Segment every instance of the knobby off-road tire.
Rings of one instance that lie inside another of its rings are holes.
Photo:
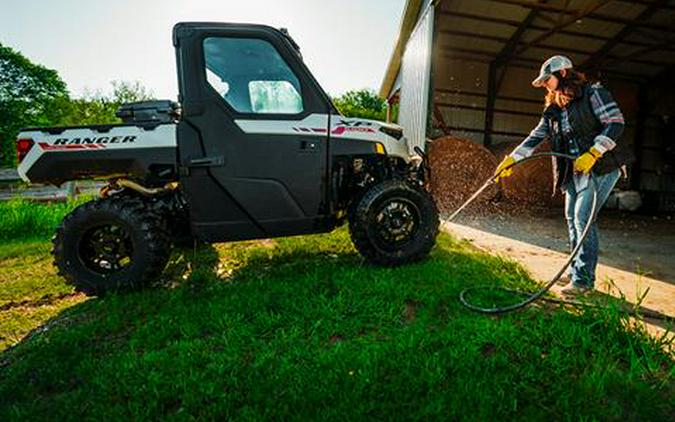
[[[110,292],[121,292],[139,289],[149,284],[161,274],[168,260],[171,249],[171,240],[165,223],[160,215],[151,211],[141,198],[125,196],[100,199],[80,205],[64,218],[53,239],[53,254],[58,273],[79,290],[88,295],[102,296]]]
[[[388,266],[396,266],[420,260],[427,255],[435,243],[439,225],[438,211],[430,194],[423,189],[401,180],[389,180],[371,187],[351,210],[349,218],[350,235],[355,246],[367,261],[377,265]]]

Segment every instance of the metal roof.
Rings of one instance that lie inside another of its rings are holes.
[[[388,65],[382,85],[380,95],[385,98],[397,78],[401,64],[402,57],[405,50],[405,46],[412,31],[416,23],[423,0],[407,0],[401,21],[398,38]],[[386,93],[382,93],[386,87]]]
[[[523,67],[537,69],[545,59],[555,54],[564,54],[571,58],[577,68],[601,76],[624,79],[640,83],[650,81],[673,70],[675,63],[675,0],[436,0],[435,4],[437,17],[435,42],[436,54],[496,64],[501,67]],[[381,86],[380,95],[385,97],[389,95],[399,69],[405,45],[415,24],[421,5],[421,0],[408,0],[402,22],[398,41]]]

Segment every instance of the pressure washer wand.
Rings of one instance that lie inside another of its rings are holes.
[[[479,189],[456,210],[448,219],[448,221],[452,221],[460,212],[477,198],[483,191],[496,182],[495,182],[494,178],[489,178],[483,185],[480,189]]]

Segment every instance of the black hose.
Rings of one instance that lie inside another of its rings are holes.
[[[591,217],[584,229],[580,239],[563,266],[553,278],[536,292],[532,293],[496,286],[483,286],[467,288],[460,292],[459,299],[464,306],[474,311],[487,314],[500,314],[514,311],[522,308],[540,299],[550,302],[575,306],[596,307],[599,306],[582,302],[543,297],[559,279],[578,253],[597,215],[597,212],[602,204],[597,204],[597,186],[591,171],[589,177],[593,190],[593,199]],[[466,298],[467,293],[479,290],[498,290],[518,295],[527,296],[526,299],[511,305],[501,307],[485,308],[469,303]],[[631,309],[626,312],[633,316],[644,316],[650,318],[675,322],[675,317],[645,309]],[[555,152],[536,153],[505,168],[508,169],[529,161],[545,157],[558,157],[573,161],[577,157]],[[477,197],[479,193],[495,182],[492,176],[484,185],[452,214],[448,221],[452,220],[462,210]]]
[[[536,301],[549,291],[552,286],[558,281],[572,261],[579,252],[582,245],[587,236],[591,226],[595,219],[597,211],[599,207],[597,203],[598,199],[596,185],[592,172],[589,172],[590,179],[593,189],[593,198],[591,216],[588,221],[577,244],[570,254],[566,262],[554,277],[547,283],[537,291],[533,293],[492,286],[481,286],[468,288],[460,292],[459,299],[464,306],[474,311],[487,314],[499,314],[514,311],[522,308]],[[475,290],[499,290],[522,295],[528,296],[526,299],[511,305],[501,307],[485,308],[469,303],[466,298],[467,293]],[[558,157],[572,161],[577,158],[566,154],[554,152],[536,153],[505,168],[509,169],[524,163],[530,161],[544,157]],[[491,177],[479,190],[483,189],[494,182],[494,177]],[[462,209],[478,195],[474,195],[458,209],[458,211]],[[457,211],[452,215],[451,219],[457,215]],[[562,302],[569,303],[565,301],[555,300],[557,302]]]

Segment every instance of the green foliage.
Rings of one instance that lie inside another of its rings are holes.
[[[344,116],[349,117],[357,117],[383,121],[386,120],[386,101],[377,96],[377,94],[371,90],[366,89],[349,91],[342,95],[333,99],[333,103]]]
[[[20,239],[41,238],[49,237],[53,235],[56,227],[60,224],[64,216],[68,213],[76,206],[90,198],[82,197],[76,200],[70,200],[66,203],[44,204],[36,203],[20,199],[0,202],[0,214],[2,217],[0,221],[0,241]]]
[[[31,126],[57,126],[120,123],[115,113],[122,103],[150,100],[154,96],[138,82],[113,81],[111,94],[98,91],[85,93],[82,98],[71,99],[64,83],[55,71],[32,63],[20,53],[0,44],[0,166],[15,166],[15,138],[21,128]]]
[[[643,332],[624,328],[627,321],[612,309],[574,312],[546,304],[502,317],[482,316],[464,309],[456,299],[460,289],[479,284],[534,287],[532,282],[516,264],[477,252],[443,234],[428,260],[399,268],[379,268],[364,264],[349,241],[347,229],[328,234],[261,241],[203,245],[174,253],[160,287],[138,293],[92,300],[76,294],[54,273],[47,242],[0,243],[0,348],[14,345],[0,356],[0,420],[370,420],[545,420],[552,419],[609,420],[670,420],[675,412],[675,372],[673,361]]]
[[[85,93],[82,98],[65,100],[61,106],[64,111],[63,116],[57,125],[86,125],[120,123],[122,121],[114,115],[119,108],[123,103],[152,100],[153,94],[146,89],[137,81],[133,82],[121,81],[112,81],[112,93],[104,93],[100,91],[90,92]]]
[[[20,53],[0,44],[0,166],[13,166],[15,162],[15,138],[20,128],[26,126],[49,125],[61,119],[64,115],[63,104],[68,101],[68,94],[65,83],[61,79],[56,71],[32,63]]]

